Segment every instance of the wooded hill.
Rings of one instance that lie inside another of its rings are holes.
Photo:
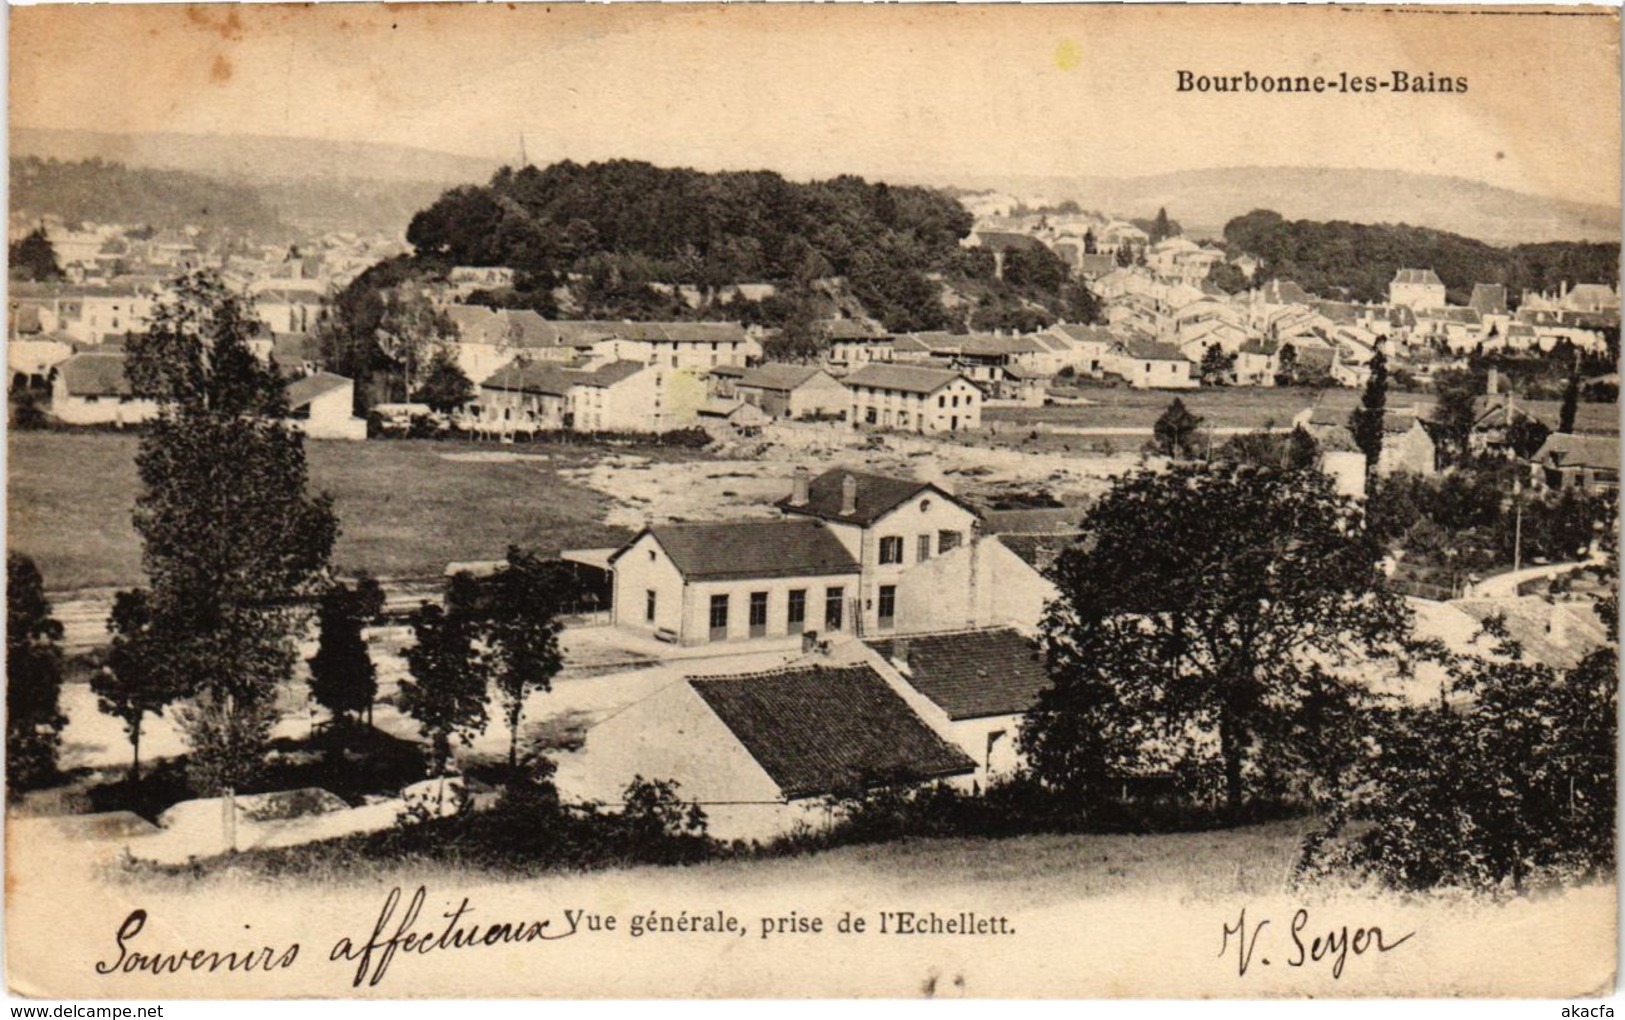
[[[556,289],[567,285],[581,315],[644,318],[686,315],[681,303],[664,292],[669,285],[690,286],[707,293],[740,283],[773,283],[783,296],[767,309],[725,309],[749,320],[754,312],[773,326],[798,313],[795,304],[818,300],[816,283],[837,278],[864,310],[893,330],[986,327],[1077,316],[1074,300],[1087,300],[1068,279],[1064,263],[1046,251],[1024,254],[996,280],[991,254],[961,249],[973,218],[953,197],[933,189],[868,182],[853,175],[801,184],[766,171],[708,173],[631,161],[579,164],[566,161],[548,167],[498,170],[488,185],[454,188],[413,217],[407,235],[423,265],[509,266],[517,271],[515,293],[501,298],[551,313]]]
[[[1250,254],[1262,262],[1258,278],[1292,279],[1309,291],[1322,296],[1364,301],[1386,301],[1389,283],[1399,268],[1433,269],[1445,284],[1449,301],[1466,304],[1475,283],[1505,284],[1509,299],[1515,303],[1524,290],[1556,290],[1561,283],[1618,283],[1620,247],[1617,243],[1555,242],[1497,247],[1467,237],[1428,228],[1401,225],[1287,220],[1271,210],[1256,210],[1227,222],[1223,234],[1231,255]]]

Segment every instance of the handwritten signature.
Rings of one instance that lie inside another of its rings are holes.
[[[1289,929],[1291,948],[1285,962],[1288,967],[1300,968],[1310,964],[1329,964],[1334,979],[1340,978],[1349,957],[1391,952],[1415,937],[1414,930],[1390,941],[1380,927],[1337,925],[1310,930],[1310,916],[1307,908],[1300,908],[1294,913]],[[1243,908],[1234,924],[1224,923],[1219,958],[1234,952],[1239,976],[1244,977],[1253,965],[1270,966],[1272,961],[1268,954],[1268,943],[1259,945],[1272,921],[1266,918],[1248,924],[1246,908]]]

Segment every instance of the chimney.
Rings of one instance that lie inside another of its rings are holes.
[[[910,655],[911,647],[910,639],[903,637],[894,639],[891,661],[905,675],[911,675]]]
[[[805,466],[798,466],[793,473],[792,493],[789,502],[790,506],[805,506],[809,501],[809,473]]]
[[[841,500],[840,515],[849,516],[856,513],[857,481],[851,474],[843,474],[841,485]]]

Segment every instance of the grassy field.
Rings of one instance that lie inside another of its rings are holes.
[[[509,542],[542,550],[614,544],[630,536],[628,530],[601,524],[610,501],[604,495],[562,475],[560,471],[591,466],[606,454],[596,446],[513,446],[425,441],[375,441],[366,443],[312,442],[307,445],[312,489],[332,493],[342,529],[332,560],[340,572],[362,570],[389,577],[439,575],[448,562],[502,558]],[[13,432],[8,439],[8,548],[34,556],[51,591],[133,584],[142,580],[139,541],[130,520],[139,485],[133,461],[138,441],[133,436],[99,433]],[[685,450],[639,449],[625,451],[657,460],[695,456]]]
[[[1359,402],[1359,391],[1341,388],[1318,391],[1294,388],[1212,387],[1186,391],[1137,390],[1126,387],[1082,387],[1078,393],[1096,403],[1078,406],[1051,406],[1032,408],[990,408],[983,412],[985,422],[1025,424],[1045,423],[1081,427],[1150,429],[1176,396],[1209,427],[1252,428],[1289,425],[1295,415],[1319,399],[1321,408],[1341,414],[1351,410]],[[1619,430],[1619,410],[1616,404],[1581,403],[1576,417],[1577,431],[1616,434]],[[1392,410],[1434,403],[1434,395],[1390,391],[1386,402]],[[1518,402],[1555,427],[1559,416],[1559,403],[1554,401]]]

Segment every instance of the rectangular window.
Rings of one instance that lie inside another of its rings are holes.
[[[939,408],[946,408],[946,395],[939,395],[939,401],[938,399]]]
[[[917,554],[916,559],[919,563],[928,560],[931,556],[931,536],[928,534],[918,536],[917,543]]]
[[[832,587],[826,589],[825,602],[825,630],[839,632],[842,628],[844,592],[843,587]]]
[[[715,641],[725,640],[727,636],[728,624],[729,596],[725,594],[711,595],[709,618],[710,640]]]
[[[879,587],[878,598],[878,621],[880,629],[891,629],[894,625],[895,615],[896,585],[884,585]]]
[[[793,590],[788,593],[787,628],[789,634],[799,634],[805,629],[806,615],[806,590]]]
[[[655,622],[656,617],[657,593],[653,590],[646,590],[646,622],[651,624]]]
[[[871,406],[865,413],[865,421],[867,424],[874,425],[877,421],[877,410]]]
[[[752,638],[761,637],[766,634],[768,611],[768,592],[754,592],[750,594],[749,613],[749,633]]]
[[[945,554],[961,544],[962,537],[959,531],[944,530],[938,532],[938,554]]]
[[[879,561],[881,565],[892,564],[900,564],[903,559],[903,537],[881,537],[879,548]]]

